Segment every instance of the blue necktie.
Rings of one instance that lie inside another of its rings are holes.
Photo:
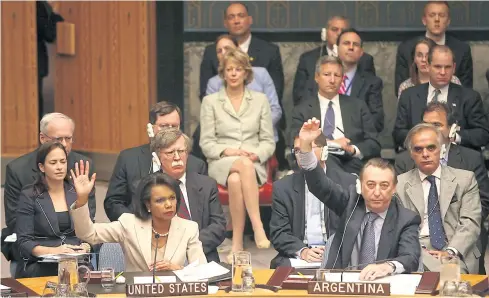
[[[333,134],[335,127],[335,116],[334,111],[332,107],[333,102],[329,101],[328,107],[325,116],[324,126],[323,129],[323,133],[328,139],[332,140],[333,138],[332,134]]]
[[[361,270],[369,264],[375,263],[375,251],[376,253],[375,244],[375,230],[374,221],[380,216],[375,213],[369,212],[367,214],[368,218],[363,232],[361,245],[360,252],[359,264],[364,264],[358,267],[358,269]]]
[[[443,225],[443,220],[442,222],[440,207],[436,185],[436,180],[435,176],[429,176],[426,178],[431,184],[428,197],[428,220],[429,226],[430,242],[433,248],[440,250],[444,249],[446,236]]]

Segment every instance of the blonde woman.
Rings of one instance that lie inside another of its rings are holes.
[[[232,250],[228,258],[229,262],[233,252],[243,250],[243,234],[245,225],[246,211],[249,216],[253,227],[256,244],[258,248],[268,248],[270,243],[266,236],[260,216],[258,187],[267,180],[266,163],[275,151],[275,145],[271,112],[267,97],[262,93],[249,90],[246,86],[253,78],[253,71],[247,54],[238,49],[228,51],[220,61],[218,72],[224,82],[224,86],[216,93],[204,97],[201,107],[200,121],[201,125],[201,132],[200,145],[209,165],[209,176],[213,177],[219,184],[227,186],[229,194],[229,204],[233,229]]]

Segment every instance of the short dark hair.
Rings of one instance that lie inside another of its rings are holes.
[[[431,39],[426,37],[422,37],[417,40],[411,54],[412,64],[410,68],[410,74],[411,82],[416,85],[419,84],[418,70],[417,66],[415,62],[416,49],[419,44],[424,44],[428,46],[428,52],[437,44]]]
[[[164,116],[169,114],[175,111],[179,114],[180,120],[182,119],[181,111],[179,107],[175,104],[167,101],[160,101],[152,106],[149,113],[149,119],[150,123],[154,125],[155,124],[158,117],[159,116]]]
[[[224,18],[228,17],[227,16],[227,10],[230,6],[234,4],[238,4],[242,5],[245,9],[247,14],[249,15],[249,10],[247,5],[243,2],[240,2],[235,1],[231,2],[228,6],[227,5],[224,11]]]
[[[447,115],[446,116],[447,125],[451,126],[452,124],[456,122],[456,120],[449,105],[443,102],[439,102],[439,101],[435,102],[431,101],[424,109],[422,116],[423,115],[424,117],[424,114],[432,112],[443,112]]]
[[[449,15],[450,17],[450,6],[448,1],[427,1],[423,9],[423,14],[425,14],[426,7],[429,5],[434,4],[441,4],[445,5],[448,9]]]
[[[341,20],[348,23],[348,27],[350,26],[350,22],[348,18],[346,16],[338,15],[334,15],[336,16],[332,16],[328,19],[327,23],[327,27],[329,27],[330,22],[333,20]]]
[[[394,183],[397,184],[397,175],[394,166],[387,160],[379,157],[377,158],[373,158],[367,161],[362,168],[359,175],[360,180],[361,180],[365,171],[367,167],[371,166],[377,168],[383,169],[387,169],[391,171],[393,175],[394,179]]]
[[[428,55],[428,63],[430,64],[432,63],[432,59],[435,51],[438,51],[442,53],[450,53],[452,56],[452,62],[455,63],[455,57],[454,53],[450,48],[449,46],[445,45],[441,45],[435,44],[434,46],[430,48]]]
[[[237,39],[233,36],[229,34],[223,34],[218,36],[215,43],[217,44],[220,40],[225,39],[229,39],[236,47],[237,48],[239,47],[239,43]]]
[[[54,141],[48,141],[40,146],[37,151],[36,163],[37,167],[40,164],[45,164],[47,155],[51,152],[56,149],[61,149],[65,153],[66,159],[68,155],[65,147],[60,142]],[[39,171],[35,181],[33,190],[36,197],[49,190],[48,184],[45,179],[45,174]],[[69,182],[68,178],[68,174],[66,172],[65,181]]]
[[[339,46],[340,42],[341,39],[344,34],[349,33],[354,33],[358,35],[361,41],[361,47],[363,47],[363,41],[360,34],[356,29],[352,28],[348,28],[344,30],[343,30],[338,37],[337,42],[337,46]]]
[[[146,205],[151,199],[151,191],[153,186],[163,185],[167,186],[175,192],[175,196],[177,201],[176,207],[176,211],[178,212],[182,198],[180,189],[178,181],[173,178],[165,173],[160,172],[156,172],[142,178],[138,185],[136,193],[136,198],[134,202],[134,213],[136,217],[142,220],[148,220],[151,216]]]

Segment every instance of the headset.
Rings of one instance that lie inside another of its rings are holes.
[[[356,189],[357,197],[354,208],[353,209],[345,224],[343,231],[342,236],[338,250],[335,260],[333,264],[332,269],[334,269],[338,259],[344,240],[345,233],[347,228],[347,226],[352,217],[355,210],[358,205],[361,194],[362,189],[361,182],[357,174],[351,173],[356,176],[357,176],[356,183]]]
[[[324,43],[326,42],[327,38],[327,33],[326,35],[327,31],[326,28],[322,28],[321,33],[321,41],[320,52],[320,56],[318,57],[322,57],[323,55]]]
[[[152,152],[152,163],[149,173],[153,173],[155,168],[161,169],[161,163],[156,153],[154,152]],[[154,138],[154,132],[153,127],[151,123],[148,123],[147,126],[147,132],[149,139]]]

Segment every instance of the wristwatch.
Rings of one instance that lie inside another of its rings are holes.
[[[396,267],[394,263],[390,261],[385,262],[393,268],[393,270],[391,274],[394,274],[395,270],[396,272]]]

